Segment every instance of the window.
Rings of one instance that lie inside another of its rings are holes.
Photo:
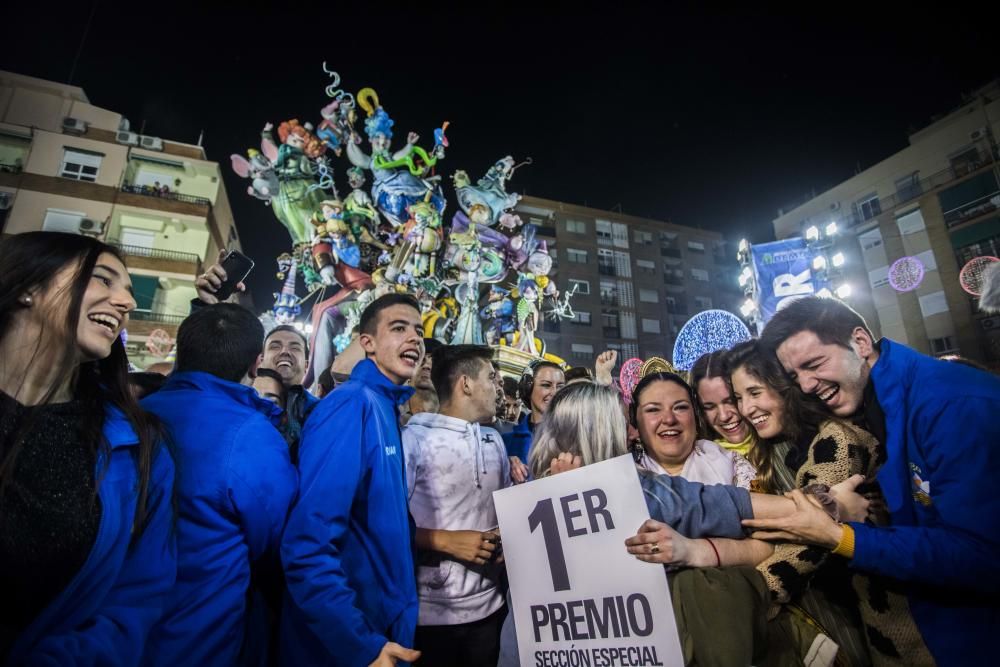
[[[958,349],[951,336],[945,336],[945,337],[930,339],[931,349],[933,355],[940,355],[957,352]]]
[[[147,230],[127,228],[123,227],[120,233],[120,243],[127,248],[129,254],[144,256],[149,256],[154,245],[155,233],[151,231]]]
[[[613,246],[621,248],[628,248],[628,230],[627,226],[621,223],[612,223],[612,232]]]
[[[623,312],[619,316],[620,335],[622,338],[631,339],[637,338],[636,320],[633,313]]]
[[[632,274],[631,269],[631,258],[629,252],[618,251],[614,251],[614,256],[615,276],[630,278]]]
[[[607,305],[617,305],[617,287],[615,282],[611,281],[602,280],[600,284],[600,296],[602,304]]]
[[[665,300],[666,309],[668,313],[676,315],[685,315],[687,310],[685,299],[680,296],[667,296]]]
[[[659,295],[657,290],[653,289],[645,289],[639,288],[639,298],[640,302],[651,303],[659,303]]]
[[[877,194],[873,194],[857,202],[856,207],[863,220],[870,220],[881,214],[880,202]]]
[[[586,264],[588,261],[588,251],[571,248],[567,248],[567,257],[569,262]]]
[[[613,251],[608,249],[598,248],[598,272],[602,275],[612,276],[617,275],[615,268],[615,256]]]
[[[633,308],[635,303],[632,283],[629,281],[618,280],[617,282],[618,304],[620,307]]]
[[[880,229],[876,228],[862,234],[858,235],[858,239],[863,251],[868,251],[883,245],[883,240]]]
[[[592,317],[590,312],[586,311],[576,311],[574,317],[570,321],[575,324],[582,325],[590,325],[592,321]]]
[[[639,245],[651,245],[653,241],[653,237],[652,233],[647,231],[635,230],[633,234],[633,242]]]
[[[575,285],[576,289],[576,293],[583,295],[590,295],[590,285],[589,281],[576,279],[568,279],[568,286],[571,291]]]
[[[594,351],[593,346],[589,344],[573,343],[571,346],[571,352],[573,357],[579,359],[588,359],[592,358]]]
[[[709,310],[712,309],[712,299],[705,297],[699,297],[695,296],[694,299],[696,309],[699,311]]]
[[[973,146],[949,158],[951,165],[956,177],[960,177],[970,173],[978,168],[981,164],[979,150]]]
[[[652,333],[657,334],[661,333],[660,322],[658,319],[654,319],[642,318],[642,331],[645,333]]]
[[[81,181],[96,182],[103,155],[97,153],[66,148],[59,175],[63,177]]]
[[[612,222],[601,220],[597,220],[595,223],[595,232],[599,244],[606,245],[610,245],[612,241]]]
[[[566,228],[567,232],[581,234],[586,234],[586,223],[582,221],[574,220],[566,220]]]
[[[689,241],[687,244],[688,250],[693,252],[700,253],[704,253],[706,249],[704,243],[695,241]]]
[[[691,276],[694,280],[703,281],[709,281],[709,274],[707,270],[701,269],[696,269],[694,268],[690,270]]]
[[[656,264],[653,260],[636,259],[636,265],[637,269],[644,273],[655,274],[656,268]]]
[[[86,214],[75,212],[64,211],[53,209],[47,209],[43,223],[43,231],[60,232],[78,234],[80,233],[80,224]]]
[[[617,338],[621,337],[619,327],[619,320],[617,311],[611,310],[602,310],[601,317],[601,322],[604,335],[610,337]]]
[[[664,283],[668,285],[683,286],[684,282],[684,274],[682,269],[678,269],[670,268],[669,265],[665,264],[663,277]]]

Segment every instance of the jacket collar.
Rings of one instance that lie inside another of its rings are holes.
[[[134,445],[138,444],[139,438],[134,428],[124,413],[116,406],[110,403],[105,403],[105,419],[103,427],[103,433],[111,449]]]
[[[281,416],[281,409],[273,403],[260,397],[254,388],[222,379],[207,373],[194,371],[172,373],[165,384],[157,393],[187,389],[225,396],[262,414],[272,423],[277,423]]]
[[[364,359],[356,364],[351,374],[351,380],[356,381],[381,393],[387,397],[396,405],[400,405],[410,399],[415,393],[414,388],[406,385],[396,385],[386,377],[370,359]]]

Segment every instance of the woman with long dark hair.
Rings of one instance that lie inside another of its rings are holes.
[[[755,434],[737,409],[725,363],[726,351],[720,350],[704,354],[696,360],[689,373],[690,384],[697,398],[696,408],[705,432],[704,436],[712,439],[722,447],[746,457],[755,443]]]
[[[173,583],[176,571],[172,524],[171,494],[174,470],[156,421],[139,407],[129,387],[127,358],[121,335],[136,304],[125,264],[115,248],[85,236],[33,231],[0,242],[0,591],[0,656],[8,664],[139,664],[148,631],[159,617],[164,596]]]

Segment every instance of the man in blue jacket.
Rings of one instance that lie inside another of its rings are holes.
[[[837,524],[800,497],[798,512],[786,519],[748,523],[803,542],[824,545],[850,560],[852,567],[898,579],[908,597],[910,609],[929,650],[940,665],[986,664],[995,658],[990,642],[1000,631],[1000,566],[1000,495],[996,494],[994,476],[1000,465],[1000,379],[962,364],[933,359],[885,338],[876,343],[863,318],[838,300],[806,297],[779,311],[763,331],[762,342],[776,353],[786,371],[796,380],[803,392],[817,396],[839,418],[860,418],[882,445],[884,462],[877,476],[891,514],[892,527],[877,527],[863,523]]]
[[[250,385],[256,370],[264,335],[262,325],[252,313],[235,304],[217,304],[198,309],[182,323],[178,332],[176,369],[162,389],[144,400],[142,406],[162,419],[170,437],[178,471],[175,490],[178,506],[178,576],[164,615],[147,644],[145,662],[150,665],[234,665],[241,656],[248,614],[246,602],[251,576],[251,564],[277,557],[282,529],[297,488],[297,476],[289,458],[287,446],[274,425],[281,411],[271,402],[260,398]],[[259,628],[250,639],[258,642],[267,629]]]
[[[323,399],[307,420],[299,449],[300,488],[298,498],[290,514],[281,549],[288,590],[282,621],[281,660],[286,665],[393,665],[420,657],[412,648],[418,612],[413,553],[413,529],[407,506],[404,461],[398,423],[400,405],[412,397],[413,389],[405,385],[419,365],[424,352],[420,312],[416,300],[406,295],[390,294],[378,298],[364,310],[359,323],[359,340],[367,358],[356,365],[349,380]]]

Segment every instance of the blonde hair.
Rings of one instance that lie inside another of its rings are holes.
[[[600,462],[628,452],[626,423],[621,409],[619,395],[612,387],[598,385],[592,382],[578,382],[564,387],[557,392],[535,432],[529,458],[529,466],[535,479],[547,475],[551,461],[561,453],[568,452],[581,457],[583,465]]]

